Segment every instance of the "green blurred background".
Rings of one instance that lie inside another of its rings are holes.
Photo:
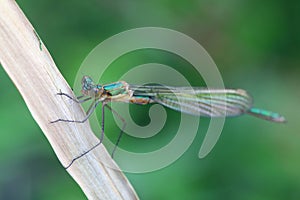
[[[33,25],[47,47],[61,72],[72,87],[79,66],[88,53],[98,44],[114,34],[136,27],[155,26],[173,29],[189,35],[203,45],[215,61],[223,77],[226,87],[247,89],[254,97],[256,106],[273,110],[283,114],[289,122],[285,124],[277,124],[247,116],[228,119],[218,143],[210,154],[205,158],[200,160],[197,155],[210,119],[203,119],[197,136],[192,145],[184,155],[170,166],[154,172],[142,174],[127,174],[141,199],[270,199],[300,199],[300,161],[299,110],[300,94],[299,89],[300,61],[299,57],[300,43],[299,13],[300,1],[273,0],[268,2],[231,0],[227,1],[181,1],[177,0],[127,1],[89,0],[91,1],[17,0],[20,6]],[[0,199],[86,199],[85,195],[60,164],[47,140],[33,119],[19,93],[2,68],[0,68],[1,93],[0,98]],[[186,63],[178,57],[157,51],[142,51],[132,53],[116,61],[115,66],[131,68],[139,64],[151,62],[160,62],[178,68]],[[179,113],[168,110],[168,121],[163,130],[156,137],[143,141],[126,136],[122,142],[122,147],[130,149],[130,144],[143,151],[142,145],[152,149],[168,142],[176,132],[176,124],[180,118]],[[150,107],[131,106],[132,116],[138,124],[145,125],[150,122],[146,115]],[[106,133],[117,133],[119,129],[115,124],[111,115],[106,115]],[[121,74],[117,67],[113,67],[111,72],[106,75],[105,82],[116,81]],[[190,77],[191,85],[202,85],[201,77]]]

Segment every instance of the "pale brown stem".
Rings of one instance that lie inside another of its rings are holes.
[[[51,124],[50,122],[59,118],[68,118],[83,119],[85,114],[80,105],[75,103],[70,106],[70,102],[60,96],[56,95],[60,90],[72,95],[72,91],[58,70],[49,53],[46,48],[37,35],[32,26],[14,0],[0,0],[0,60],[1,64],[21,94],[33,117],[38,124],[49,141],[57,156],[64,167],[68,166],[72,160],[93,147],[99,141],[95,136],[91,130],[88,122],[81,124],[60,122]],[[134,190],[124,175],[118,168],[102,144],[75,161],[67,170],[68,172],[80,186],[89,199],[138,199]]]

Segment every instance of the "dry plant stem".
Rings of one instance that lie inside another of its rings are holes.
[[[0,60],[1,64],[20,92],[33,117],[40,127],[49,141],[56,154],[63,166],[68,166],[74,158],[83,153],[95,145],[99,141],[94,135],[90,128],[88,122],[82,124],[70,123],[57,123],[51,124],[50,121],[60,118],[68,118],[83,119],[85,115],[80,105],[72,103],[66,99],[56,95],[60,90],[72,95],[70,88],[56,67],[51,57],[46,48],[41,42],[30,23],[17,5],[15,1],[9,0],[0,0]],[[105,163],[118,169],[113,160],[101,144],[86,155],[76,160],[67,170],[70,174],[80,186],[89,199],[136,199],[138,198],[134,190],[122,172],[106,167]]]

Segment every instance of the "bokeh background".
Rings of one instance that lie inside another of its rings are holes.
[[[247,116],[228,119],[218,143],[210,154],[204,159],[198,159],[198,152],[210,119],[202,119],[198,134],[192,145],[184,155],[170,166],[154,172],[142,174],[126,174],[136,190],[141,199],[262,199],[300,199],[300,134],[299,112],[300,94],[299,90],[300,80],[300,37],[299,14],[300,2],[277,0],[265,2],[256,0],[250,1],[231,0],[227,1],[202,1],[198,0],[184,1],[175,0],[125,1],[89,0],[91,1],[17,0],[20,6],[33,25],[47,47],[61,72],[68,82],[73,85],[78,68],[88,53],[98,44],[114,34],[133,28],[148,26],[155,26],[173,29],[189,35],[205,47],[216,63],[223,77],[226,87],[246,89],[255,97],[255,105],[282,113],[289,122],[285,124],[277,124]],[[4,70],[0,67],[0,199],[86,199],[85,195],[60,164],[47,140],[33,119],[23,100]],[[124,56],[115,62],[104,78],[103,82],[110,82],[118,80],[122,73],[138,64],[153,62],[163,63],[178,69],[183,65],[189,65],[179,57],[160,51],[147,50],[134,52]],[[120,145],[130,150],[147,151],[167,143],[174,135],[181,114],[167,109],[168,119],[163,130],[155,137],[143,140],[125,136]],[[149,107],[131,106],[132,116],[139,125],[149,124],[148,113]],[[106,133],[111,134],[110,138],[114,140],[119,130],[111,115],[106,115]],[[192,85],[203,85],[201,77],[189,76],[189,70],[181,72],[190,80]]]

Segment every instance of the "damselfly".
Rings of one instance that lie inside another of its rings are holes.
[[[280,123],[285,122],[285,118],[279,114],[269,111],[252,107],[252,99],[246,91],[239,89],[213,89],[198,87],[172,87],[156,85],[131,85],[124,81],[120,81],[104,85],[98,84],[94,84],[90,76],[84,76],[82,79],[82,96],[77,97],[76,99],[65,93],[58,93],[58,95],[63,95],[79,103],[92,100],[92,103],[87,111],[86,116],[83,120],[77,120],[59,119],[52,122],[52,123],[60,121],[69,122],[84,123],[92,114],[99,103],[102,103],[102,131],[100,139],[100,143],[102,142],[104,135],[104,107],[106,107],[119,117],[124,124],[115,146],[115,149],[119,142],[126,124],[125,120],[114,110],[106,103],[111,102],[123,102],[144,105],[146,104],[157,103],[172,109],[185,113],[197,116],[213,117],[238,116],[244,114],[249,114],[266,120]],[[112,155],[112,157],[115,150],[114,148]]]

